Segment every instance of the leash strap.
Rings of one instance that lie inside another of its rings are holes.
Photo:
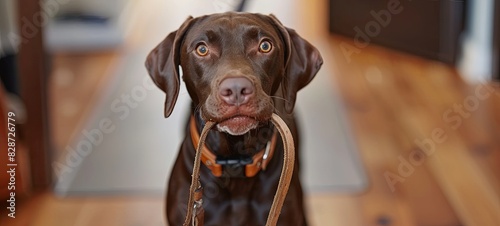
[[[294,143],[292,135],[287,125],[277,114],[273,113],[271,119],[271,121],[275,126],[281,135],[284,147],[284,161],[278,185],[267,220],[266,226],[276,226],[283,204],[287,194],[293,173],[295,154]],[[207,121],[200,136],[200,140],[197,147],[194,161],[192,177],[185,221],[183,226],[191,226],[188,224],[192,222],[192,226],[202,226],[204,211],[202,205],[202,189],[199,172],[201,160],[201,154],[207,135],[210,130],[216,123],[215,122]]]
[[[183,226],[188,226],[192,218],[192,226],[201,226],[203,223],[202,215],[204,214],[198,215],[197,212],[203,212],[202,201],[202,197],[201,193],[202,188],[201,183],[199,178],[200,174],[199,174],[201,159],[201,154],[207,135],[210,130],[216,123],[208,120],[205,125],[200,136],[200,141],[196,150],[195,158],[193,168],[192,179],[190,187],[190,190],[187,207],[187,212],[185,220]],[[199,205],[195,206],[195,198],[199,199],[196,200]],[[192,210],[196,208],[196,212],[195,212]],[[197,196],[197,191],[199,191]]]
[[[275,125],[278,131],[281,135],[284,148],[284,160],[280,177],[277,190],[275,194],[271,208],[268,217],[267,221],[266,226],[274,226],[276,225],[285,199],[287,194],[293,173],[294,164],[295,158],[295,149],[293,137],[287,125],[278,115],[273,113],[271,118],[271,122]]]

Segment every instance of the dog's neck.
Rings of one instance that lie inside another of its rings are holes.
[[[274,126],[269,122],[262,122],[259,127],[239,136],[234,136],[224,132],[217,131],[216,129],[212,129],[207,136],[206,145],[214,154],[225,158],[244,157],[251,157],[265,148],[268,141],[270,141],[274,132]],[[205,122],[197,111],[195,116],[198,133],[200,134],[205,124]]]

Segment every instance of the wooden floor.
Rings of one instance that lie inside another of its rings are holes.
[[[500,219],[500,164],[500,90],[493,84],[466,85],[453,69],[445,65],[390,51],[374,46],[363,50],[361,54],[352,54],[351,63],[347,63],[340,49],[340,43],[350,43],[343,38],[332,38],[332,45],[339,71],[337,79],[345,105],[351,120],[362,156],[371,181],[371,188],[365,193],[351,200],[359,208],[355,211],[363,223],[351,222],[346,225],[500,225]]]
[[[351,39],[335,36],[327,36],[328,49],[321,50],[331,55],[327,64],[333,64],[331,74],[335,82],[332,86],[337,88],[351,125],[359,151],[370,181],[370,186],[365,192],[353,195],[333,194],[313,194],[307,197],[310,225],[375,226],[496,226],[500,225],[500,86],[493,84],[465,84],[454,69],[446,65],[371,45],[352,55],[349,62],[340,48],[341,44],[353,44]],[[164,225],[163,213],[163,200],[156,197],[132,197],[58,198],[49,193],[43,193],[24,203],[19,203],[16,220],[5,219],[3,212],[0,218],[0,225],[19,226],[157,226]]]

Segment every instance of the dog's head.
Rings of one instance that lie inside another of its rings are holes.
[[[318,50],[291,29],[285,27],[272,15],[268,16],[259,14],[241,13],[223,13],[187,19],[178,30],[169,34],[147,57],[146,66],[150,75],[158,87],[166,93],[165,110],[165,118],[170,115],[174,107],[179,91],[179,64],[182,68],[183,78],[192,99],[199,109],[204,120],[210,120],[218,122],[218,129],[233,135],[241,135],[258,126],[260,122],[269,120],[271,115],[275,110],[274,100],[284,100],[284,111],[291,114],[295,105],[296,93],[313,79],[323,62]]]

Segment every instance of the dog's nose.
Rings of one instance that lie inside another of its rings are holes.
[[[230,105],[234,105],[238,106],[246,104],[249,100],[254,94],[254,90],[252,82],[246,78],[242,77],[232,77],[224,79],[220,84],[219,91],[220,98]]]

